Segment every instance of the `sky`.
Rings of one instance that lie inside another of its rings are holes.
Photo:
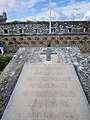
[[[50,17],[50,13],[49,8],[50,8],[49,3],[50,0],[0,0],[0,13],[1,15],[3,11],[6,11],[8,19],[7,21],[16,21],[14,20],[23,21],[30,20],[30,21],[34,20],[32,21],[48,21]],[[51,0],[51,17],[52,21],[87,21],[85,20],[89,21],[90,19],[90,0]]]

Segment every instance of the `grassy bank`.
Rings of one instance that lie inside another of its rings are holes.
[[[0,55],[0,75],[1,73],[10,61],[12,57],[9,55],[7,55],[3,54],[5,55]]]

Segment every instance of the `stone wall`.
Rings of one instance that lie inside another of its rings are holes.
[[[1,14],[3,15],[0,15],[0,24],[5,24],[7,19],[7,15],[5,11]]]
[[[53,47],[68,46],[78,46],[82,52],[90,52],[90,35],[84,34],[77,35],[71,34],[42,34],[44,35],[40,34],[34,34],[32,35],[0,35],[0,42],[3,42],[5,47],[5,51],[10,52],[16,52],[19,47],[27,46],[32,47],[46,47],[50,46]]]
[[[89,52],[90,50],[90,22],[88,21],[66,21],[62,22],[58,21],[52,22],[51,32],[53,33],[49,34],[49,22],[45,22],[36,21],[38,22],[29,21],[27,22],[12,22],[4,24],[0,24],[0,42],[3,42],[5,45],[5,51],[10,52],[16,52],[18,48],[23,46],[38,47],[57,46],[55,47],[64,46],[77,46],[79,47],[81,51]]]
[[[46,34],[49,33],[49,22],[44,21],[44,22],[37,21],[39,22],[37,22],[30,21],[26,22],[12,22],[0,25],[0,35],[24,35],[22,34],[28,35],[40,33],[40,34],[42,33]],[[67,34],[90,34],[90,22],[88,21],[66,21],[62,22],[58,21],[53,22],[53,20],[51,26],[51,31],[52,33]]]

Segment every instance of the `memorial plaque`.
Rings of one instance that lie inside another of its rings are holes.
[[[1,120],[90,120],[90,108],[87,101],[79,81],[75,71],[73,65],[67,64],[34,64],[26,63],[23,69],[16,86],[8,104],[8,105]]]

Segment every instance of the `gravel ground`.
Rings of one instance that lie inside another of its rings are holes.
[[[61,62],[59,63],[64,62],[69,63],[74,65],[76,71],[79,78],[80,82],[82,86],[86,96],[90,106],[90,58],[88,54],[82,54],[78,48],[76,47],[67,47],[65,48],[59,48],[58,51],[59,51],[58,54],[58,63]]]
[[[9,99],[11,95],[16,83],[21,72],[24,64],[26,62],[36,63],[41,62],[39,63],[43,62],[43,60],[40,56],[40,51],[41,53],[42,48],[20,48],[16,54],[14,55],[12,59],[3,72],[0,76],[0,119],[5,109]],[[88,55],[86,54],[82,54],[80,51],[77,47],[62,47],[60,48],[51,48],[54,49],[56,51],[57,51],[58,58],[57,63],[69,63],[74,65],[79,78],[82,86],[86,95],[87,99],[90,105],[90,59]]]

